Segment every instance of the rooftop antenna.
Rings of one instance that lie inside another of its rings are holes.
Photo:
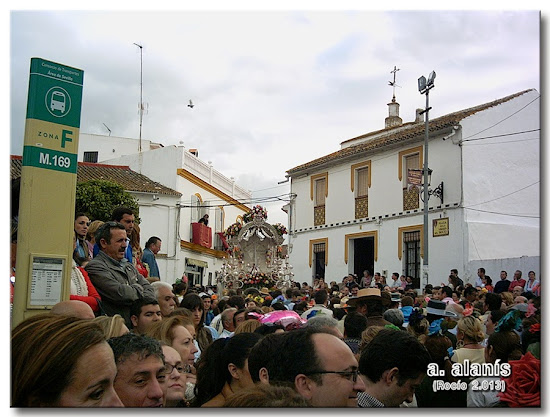
[[[397,85],[396,82],[396,72],[400,70],[401,69],[397,69],[395,65],[394,68],[390,73],[393,73],[393,82],[391,81],[388,82],[391,87],[392,85],[393,89],[393,95],[392,102],[395,102],[395,87],[400,87],[401,89],[401,86]]]
[[[104,122],[103,124],[109,132],[109,137],[111,134],[111,130]]]
[[[142,78],[143,70],[142,61],[143,63],[142,56],[143,46],[136,43],[133,44],[140,48],[140,94],[139,113],[140,117],[139,122],[139,153],[143,152],[142,151],[142,144],[141,140],[142,134],[142,124],[144,105],[143,107],[142,94],[143,81]]]

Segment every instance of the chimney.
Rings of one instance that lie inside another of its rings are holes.
[[[415,122],[418,123],[422,123],[425,121],[424,116],[424,109],[418,108],[416,110],[416,115]]]
[[[389,128],[398,126],[402,125],[402,120],[399,116],[399,108],[400,104],[395,101],[395,96],[394,96],[391,103],[388,103],[389,116],[385,119],[385,128]]]

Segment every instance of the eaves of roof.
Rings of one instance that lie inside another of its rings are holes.
[[[355,145],[349,146],[301,165],[297,166],[286,171],[289,176],[300,173],[304,173],[314,169],[320,168],[330,163],[336,163],[341,160],[345,160],[357,155],[380,150],[384,150],[402,143],[406,143],[412,139],[419,137],[425,132],[425,123],[410,122],[397,126],[368,133],[342,142],[342,144],[360,139],[364,141]],[[532,91],[532,89],[528,89],[494,101],[439,117],[429,121],[429,131],[436,132],[453,126],[458,124],[464,119],[476,113],[509,101],[526,93]]]
[[[122,186],[126,191],[133,192],[137,192],[152,193],[164,195],[181,196],[182,194],[157,182],[153,181],[149,178],[143,175],[133,171],[127,166],[110,165],[80,162],[79,161],[77,171],[77,183],[86,182],[92,180],[108,180],[116,183]],[[21,156],[12,155],[10,170],[11,180],[20,178],[21,174],[22,160]]]

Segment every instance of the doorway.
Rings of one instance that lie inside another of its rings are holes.
[[[366,237],[353,239],[354,267],[354,273],[357,274],[358,278],[361,279],[364,270],[369,270],[372,275],[374,275],[374,244],[375,244],[373,236]]]

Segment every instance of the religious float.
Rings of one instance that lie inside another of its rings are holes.
[[[242,220],[232,224],[224,232],[228,246],[228,257],[224,262],[220,272],[217,277],[218,284],[223,288],[241,289],[256,288],[267,288],[271,290],[278,289],[283,290],[292,286],[293,278],[292,266],[288,263],[288,256],[282,255],[282,245],[287,231],[284,225],[277,223],[273,225],[267,223],[267,210],[261,206],[255,205],[251,211],[243,216]]]

